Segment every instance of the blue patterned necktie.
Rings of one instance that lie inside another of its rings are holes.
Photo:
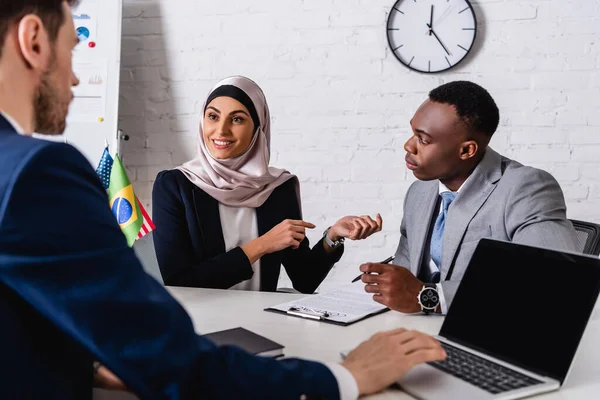
[[[442,248],[443,236],[447,214],[450,205],[456,197],[457,193],[448,191],[441,193],[442,201],[442,211],[436,219],[430,243],[430,252],[431,258],[438,268],[441,271],[442,253]],[[437,283],[439,281],[440,271],[433,273],[432,282]]]

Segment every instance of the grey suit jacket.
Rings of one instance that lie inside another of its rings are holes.
[[[579,252],[576,233],[571,223],[566,216],[566,205],[562,191],[556,180],[547,172],[523,165],[507,158],[488,148],[482,160],[450,206],[445,224],[442,251],[441,283],[446,301],[449,306],[480,239],[489,238],[554,249]],[[417,181],[410,187],[405,198],[400,241],[393,264],[407,268],[416,276],[423,263],[423,255],[430,250],[426,246],[430,225],[434,217],[439,195],[439,183],[435,181]]]

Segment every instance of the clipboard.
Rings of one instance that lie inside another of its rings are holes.
[[[332,324],[340,326],[348,326],[374,316],[389,311],[387,307],[374,301],[371,294],[365,292],[362,284],[346,284],[337,289],[320,294],[312,295],[263,309],[265,311]]]
[[[366,315],[359,318],[350,322],[346,322],[336,321],[324,316],[316,319],[307,315],[303,315],[293,314],[288,311],[288,312],[269,307],[264,309],[264,311],[301,318],[310,319],[320,322],[341,326],[349,326],[374,316],[390,311],[390,309],[386,308],[371,314]]]

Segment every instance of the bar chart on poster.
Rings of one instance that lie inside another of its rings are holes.
[[[122,10],[122,0],[87,0],[81,2],[72,9],[75,28],[80,41],[73,53],[73,69],[81,84],[73,89],[74,99],[71,104],[66,129],[63,135],[54,137],[38,136],[45,139],[67,142],[80,150],[95,168],[100,159],[107,142],[113,154],[119,151],[118,112],[120,68]]]

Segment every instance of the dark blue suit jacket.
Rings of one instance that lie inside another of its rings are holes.
[[[86,159],[71,146],[43,141],[18,135],[5,119],[0,119],[0,399],[41,399],[81,400],[92,398],[92,360],[98,360],[112,370],[142,399],[258,398],[297,399],[303,394],[339,398],[337,383],[329,370],[321,364],[291,359],[279,362],[255,357],[232,347],[218,347],[195,334],[191,320],[183,309],[162,286],[145,273],[126,241],[109,208],[107,196],[95,172]]]
[[[159,172],[153,190],[153,219],[157,227],[154,233],[154,242],[162,276],[166,285],[228,289],[234,285],[252,278],[254,272],[248,258],[239,246],[226,253],[219,211],[219,205],[216,200],[189,181],[180,170],[172,170]],[[261,257],[260,279],[262,291],[276,291],[282,263],[286,269],[295,289],[303,293],[313,293],[343,254],[343,246],[331,253],[326,253],[322,240],[311,249],[306,237],[297,249],[290,248]],[[259,236],[263,235],[286,219],[301,220],[301,212],[296,193],[295,180],[289,180],[274,190],[265,203],[256,209]]]

